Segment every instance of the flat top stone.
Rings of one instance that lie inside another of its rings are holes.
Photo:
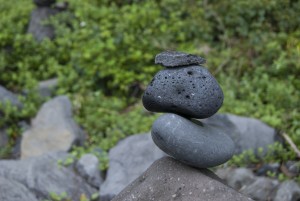
[[[191,54],[183,53],[184,52],[170,51],[164,51],[164,52],[157,54],[155,58],[155,64],[160,64],[165,67],[180,67],[184,66],[197,65],[203,64],[207,61],[205,59],[199,56]]]

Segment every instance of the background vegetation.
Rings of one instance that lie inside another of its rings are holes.
[[[16,123],[22,120],[28,121],[33,117],[44,100],[35,91],[38,81],[57,77],[60,82],[55,95],[66,94],[72,99],[76,119],[85,129],[89,136],[86,149],[97,147],[108,150],[120,139],[128,135],[149,131],[152,123],[156,116],[144,110],[140,101],[142,92],[150,81],[152,77],[162,67],[153,65],[155,55],[164,50],[178,50],[204,56],[207,60],[207,67],[218,80],[225,94],[225,100],[221,111],[258,118],[270,125],[287,133],[300,149],[300,27],[300,1],[290,0],[244,0],[236,1],[156,0],[147,1],[137,0],[69,0],[69,10],[54,17],[49,22],[56,26],[56,39],[52,41],[46,40],[40,43],[35,42],[31,36],[26,34],[30,13],[35,8],[31,0],[13,1],[0,0],[0,84],[12,91],[23,95],[21,99],[25,107],[20,111],[12,107],[1,107],[0,127],[9,128],[10,144],[5,148],[0,149],[1,158],[8,157],[11,148],[22,132]],[[268,156],[263,162],[294,160],[296,156],[289,146],[276,145],[277,155]]]

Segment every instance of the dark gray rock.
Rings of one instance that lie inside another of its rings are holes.
[[[17,95],[16,95],[13,93],[7,90],[7,89],[0,85],[0,104],[5,107],[5,106],[8,102],[13,106],[20,108],[22,107],[22,105],[20,101],[18,99]]]
[[[40,95],[40,96],[45,97],[49,97],[54,94],[53,93],[58,84],[58,80],[57,78],[53,78],[53,79],[46,80],[39,82],[38,87],[38,91]]]
[[[248,186],[255,181],[255,176],[251,170],[244,168],[236,168],[238,169],[234,169],[228,172],[225,179],[227,184],[233,188],[237,190],[239,190],[243,189]]]
[[[234,201],[241,201],[252,200],[237,192],[231,188],[223,184],[218,177],[207,169],[201,169],[199,170],[185,165],[169,157],[165,157],[159,160],[158,160],[145,172],[138,178],[128,186],[117,196],[112,201],[170,201],[174,200],[185,201],[223,201],[227,200]]]
[[[123,189],[139,176],[156,160],[164,156],[165,154],[157,148],[153,142],[149,133],[145,134],[131,136],[119,142],[116,147],[112,148],[109,153],[109,168],[107,174],[106,180],[100,188],[100,197],[101,201],[109,201]]]
[[[223,94],[222,90],[217,82],[207,69],[197,66],[190,66],[185,68],[179,68],[165,69],[158,72],[148,86],[143,96],[143,103],[145,108],[150,111],[155,112],[175,113],[181,115],[193,118],[206,118],[216,113],[223,103]]]
[[[247,150],[253,150],[257,156],[263,155],[268,151],[268,146],[279,140],[280,140],[275,129],[256,119],[252,118],[244,117],[231,114],[217,114],[207,119],[201,121],[208,124],[219,128],[225,131],[231,138],[235,144],[235,154],[239,154]],[[263,148],[262,154],[257,151],[259,147]]]
[[[33,0],[34,3],[39,7],[48,7],[52,5],[57,1],[55,0]]]
[[[153,140],[158,147],[171,156],[189,165],[200,168],[205,168],[219,165],[227,161],[232,157],[234,150],[234,145],[230,137],[221,130],[195,120],[194,122],[175,114],[164,114],[155,121],[152,127],[152,136]]]
[[[298,184],[296,182],[292,181],[284,181],[279,187],[275,196],[274,201],[296,201],[300,200],[300,188]]]
[[[46,154],[42,156],[23,160],[0,160],[0,176],[5,178],[9,180],[14,180],[22,184],[29,189],[36,195],[38,200],[49,199],[49,192],[55,193],[60,195],[65,192],[69,196],[70,200],[79,201],[82,194],[89,198],[93,194],[97,192],[97,190],[93,188],[85,182],[83,178],[79,176],[74,172],[72,167],[65,167],[58,164],[58,160],[64,160],[69,157],[67,153],[63,152],[57,152],[55,153]]]
[[[65,96],[59,96],[43,104],[36,117],[32,122],[32,128],[24,132],[22,136],[21,149],[21,158],[24,158],[41,155],[50,151],[66,151],[70,150],[73,145],[82,145],[84,140],[84,133],[80,128],[75,122],[72,117],[72,106],[70,100]]]
[[[55,36],[55,31],[53,26],[49,24],[45,24],[44,22],[52,16],[58,13],[58,10],[51,8],[45,7],[41,7],[32,11],[29,26],[27,32],[33,35],[33,36],[37,41],[41,41],[46,38],[53,39]]]
[[[0,176],[0,200],[3,201],[38,201],[33,193],[29,190],[22,184],[16,181],[7,179],[3,177]]]
[[[279,183],[277,180],[273,180],[265,177],[257,177],[255,181],[249,185],[244,188],[240,189],[240,192],[254,199],[254,200],[261,201],[271,200],[273,192],[274,192]]]
[[[101,175],[99,167],[99,161],[97,157],[95,155],[91,154],[85,154],[78,160],[76,164],[76,168],[79,174],[92,186],[98,189],[103,182],[103,178],[101,176]]]
[[[165,67],[176,67],[187,66],[204,64],[206,61],[205,59],[196,55],[184,53],[183,52],[171,51],[166,51],[156,55],[155,60],[155,64],[160,64]]]

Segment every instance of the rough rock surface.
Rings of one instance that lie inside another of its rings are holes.
[[[37,41],[41,41],[46,38],[53,39],[55,36],[55,31],[53,26],[48,24],[44,24],[44,21],[48,19],[49,19],[49,17],[54,15],[58,13],[58,10],[51,8],[45,7],[41,7],[32,11],[29,26],[27,32],[33,35],[33,36]]]
[[[176,200],[185,201],[197,201],[201,200],[210,201],[223,201],[227,200],[234,201],[241,201],[252,200],[248,198],[222,183],[216,175],[206,169],[195,169],[185,165],[169,157],[165,157],[159,160],[158,160],[145,172],[138,178],[128,186],[117,196],[112,200],[115,201],[168,201]]]
[[[34,194],[27,189],[24,185],[16,181],[7,179],[3,177],[0,176],[0,200],[3,201],[37,201],[37,200]]]
[[[115,147],[110,150],[109,155],[109,168],[107,174],[106,180],[100,188],[100,197],[101,201],[106,201],[110,200],[129,184],[139,176],[156,160],[166,155],[156,147],[151,138],[150,133],[146,133],[148,134],[143,134],[131,136],[119,142]]]
[[[292,181],[286,181],[281,184],[278,189],[276,195],[274,199],[274,201],[296,201],[300,200],[300,188],[298,184],[296,182]]]
[[[263,151],[262,155],[266,153],[268,149],[268,145],[272,144],[276,141],[280,139],[276,133],[275,129],[256,119],[252,118],[244,117],[231,114],[217,114],[207,119],[203,120],[203,122],[219,128],[225,131],[231,138],[235,144],[235,154],[239,154],[246,150],[250,149],[256,151],[259,147],[263,147]],[[257,154],[258,156],[258,152],[254,152]]]
[[[84,139],[84,135],[82,131],[72,118],[72,112],[71,103],[69,99],[65,96],[59,96],[47,102],[42,106],[35,119],[33,120],[31,129],[27,130],[23,135],[23,138],[21,144],[21,158],[24,158],[41,155],[50,151],[68,151],[73,145],[78,144],[76,145],[82,144]]]
[[[5,106],[6,102],[10,102],[12,106],[15,106],[19,108],[23,106],[22,105],[18,99],[17,95],[16,95],[9,91],[7,89],[0,85],[0,102],[3,106],[4,104]]]
[[[273,192],[274,192],[276,187],[279,183],[278,181],[269,179],[270,178],[262,177],[257,177],[255,181],[249,185],[242,189],[240,189],[240,193],[241,192],[246,195],[247,195],[255,200],[259,201],[263,201],[270,200],[272,197]]]
[[[153,140],[158,147],[171,156],[185,163],[195,167],[204,168],[220,165],[228,160],[232,157],[234,150],[234,144],[228,135],[221,130],[195,120],[194,122],[175,114],[164,114],[155,121],[152,127],[152,136]]]
[[[103,181],[103,179],[101,176],[99,168],[99,161],[97,157],[95,155],[91,154],[85,154],[80,158],[76,164],[76,168],[78,172],[82,177],[86,179],[87,182],[91,185],[96,188],[99,188]]]
[[[165,67],[177,67],[194,65],[198,65],[203,64],[206,62],[205,59],[196,55],[188,54],[182,52],[172,51],[166,51],[156,55],[155,60],[155,64],[160,64]]]
[[[54,153],[48,154],[42,156],[23,160],[0,160],[0,176],[5,178],[9,180],[14,180],[22,184],[32,191],[37,197],[40,200],[49,198],[49,191],[61,195],[64,191],[72,200],[76,201],[79,200],[80,196],[84,193],[88,198],[97,191],[86,183],[83,178],[79,176],[73,171],[63,166],[58,166],[58,159],[64,160],[68,157],[67,153],[63,152],[58,152]]]
[[[150,111],[155,112],[175,113],[181,115],[193,118],[208,118],[217,112],[222,105],[223,101],[223,93],[218,83],[205,67],[195,66],[190,66],[185,68],[179,68],[165,69],[158,72],[148,86],[143,96],[143,103],[145,108]]]

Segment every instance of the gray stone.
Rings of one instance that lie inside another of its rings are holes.
[[[38,201],[33,193],[31,192],[22,184],[13,180],[10,180],[0,176],[0,200],[3,201]]]
[[[1,148],[5,147],[8,143],[8,137],[7,133],[5,129],[0,129],[0,151],[1,149]]]
[[[240,192],[254,199],[254,200],[261,201],[271,200],[272,196],[273,193],[276,187],[278,186],[279,182],[275,180],[272,180],[268,178],[264,177],[257,177],[255,181],[249,185],[244,187],[245,188],[240,189]]]
[[[277,141],[280,140],[275,129],[256,119],[252,118],[244,117],[231,114],[217,114],[207,119],[201,121],[208,124],[219,128],[225,131],[231,138],[235,144],[235,154],[239,154],[247,150],[253,150],[257,156],[264,155],[268,151],[268,146],[273,144]],[[259,147],[263,148],[262,154],[257,151]]]
[[[39,200],[48,199],[50,192],[60,195],[65,192],[69,196],[70,200],[79,201],[81,195],[83,194],[90,198],[92,194],[97,193],[97,190],[93,188],[85,182],[83,178],[79,176],[73,171],[72,167],[67,168],[58,164],[58,160],[64,160],[69,157],[67,153],[63,152],[56,152],[37,157],[27,159],[23,160],[0,160],[0,176],[5,178],[9,180],[14,180],[21,183],[29,189],[36,195]]]
[[[298,175],[300,172],[300,162],[298,161],[287,161],[286,164],[287,169],[288,167],[288,171],[294,175]]]
[[[179,67],[183,66],[198,65],[203,64],[207,61],[205,59],[196,55],[184,53],[183,52],[171,51],[166,51],[156,55],[155,60],[155,64],[160,64],[165,67]]]
[[[31,129],[28,130],[23,133],[23,138],[21,144],[21,158],[24,158],[41,155],[50,151],[68,151],[74,145],[79,145],[83,144],[84,139],[84,135],[82,131],[72,118],[72,112],[71,103],[69,99],[65,96],[59,96],[43,104],[37,115],[33,121]]]
[[[97,157],[95,155],[91,154],[85,154],[80,158],[76,164],[76,168],[79,174],[91,185],[96,188],[99,188],[102,183],[103,183],[103,179],[101,176],[100,170],[99,167],[99,161]]]
[[[300,200],[300,189],[299,185],[295,182],[291,180],[290,181],[286,181],[282,183],[279,187],[275,196],[274,201],[296,201]]]
[[[33,36],[37,41],[41,41],[46,38],[53,39],[55,36],[55,31],[53,26],[49,24],[45,24],[44,22],[52,16],[58,13],[58,10],[51,8],[45,7],[41,7],[32,11],[29,26],[27,32],[33,35]]]
[[[227,200],[234,201],[241,201],[252,200],[239,193],[222,183],[218,177],[207,169],[195,169],[185,165],[169,157],[165,157],[159,160],[158,160],[145,172],[138,178],[128,186],[117,196],[112,201],[170,201],[174,200],[185,201],[223,201]]]
[[[221,130],[195,120],[194,122],[175,114],[164,114],[155,121],[152,127],[152,136],[153,140],[158,147],[171,156],[189,165],[200,168],[204,168],[216,166],[224,163],[232,157],[234,150],[234,144],[228,135]]]
[[[175,113],[181,115],[193,118],[206,118],[215,114],[222,105],[223,101],[223,93],[218,83],[205,67],[194,66],[190,66],[185,68],[179,68],[165,69],[158,72],[148,86],[143,96],[143,103],[145,108],[150,111],[155,112]]]
[[[16,95],[13,93],[7,90],[7,89],[0,85],[0,104],[3,106],[5,106],[7,103],[8,102],[13,106],[20,108],[22,107],[22,106],[21,102],[18,99],[17,95]]]
[[[109,153],[109,168],[107,174],[106,180],[100,188],[100,197],[101,201],[106,201],[110,200],[140,175],[156,160],[160,158],[165,155],[164,153],[157,148],[153,142],[149,133],[145,134],[131,136],[119,142],[116,147],[112,148]]]
[[[55,89],[56,88],[58,83],[58,79],[56,78],[52,78],[54,79],[51,79],[39,82],[38,89],[38,93],[39,91],[40,96],[45,97],[50,97],[53,93]]]
[[[57,1],[55,0],[33,0],[33,1],[37,6],[42,7],[48,7],[52,5]]]
[[[244,168],[238,168],[236,169],[231,170],[233,171],[229,171],[225,178],[227,184],[233,188],[237,190],[239,190],[243,189],[248,186],[255,181],[255,176],[251,170]]]

